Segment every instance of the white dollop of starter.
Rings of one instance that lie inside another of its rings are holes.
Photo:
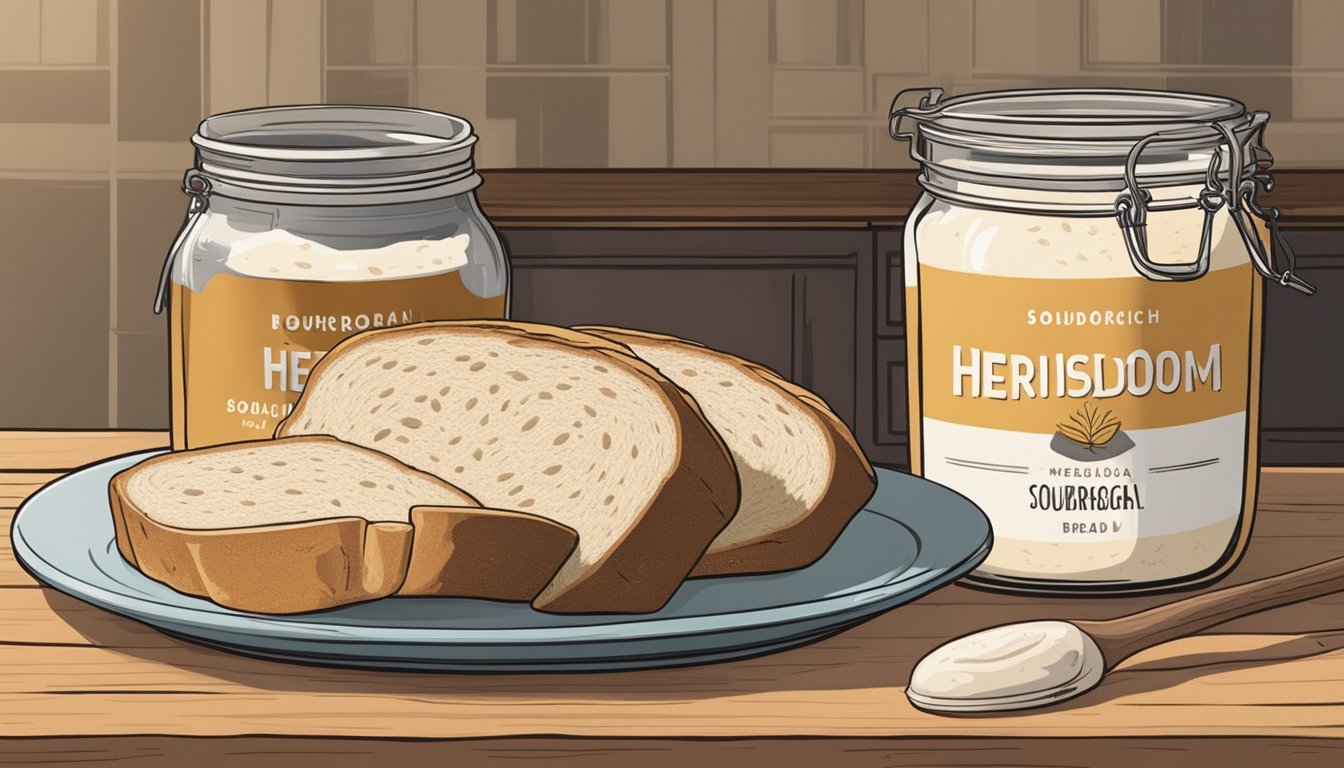
[[[996,627],[953,640],[925,656],[915,667],[907,693],[908,699],[919,708],[939,712],[994,712],[1047,705],[1082,693],[1096,685],[1104,674],[1105,660],[1093,639],[1075,625],[1061,621],[1038,621]]]

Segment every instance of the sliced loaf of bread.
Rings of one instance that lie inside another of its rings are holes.
[[[563,328],[501,321],[431,322],[367,332],[343,341],[316,365],[292,414],[278,427],[277,436],[325,434],[382,451],[412,466],[462,487],[487,506],[539,515],[578,531],[578,546],[532,605],[539,610],[569,613],[631,613],[655,611],[665,604],[732,516],[738,501],[737,479],[730,455],[716,432],[706,423],[692,398],[619,343]]]
[[[529,569],[529,583],[544,585],[574,545],[572,531],[564,541],[555,540],[551,521],[532,520],[533,533],[548,536],[545,555],[519,559],[511,541],[474,535],[470,555],[454,555],[452,530],[489,528],[502,512],[480,509],[473,497],[440,479],[412,469],[380,453],[322,436],[232,444],[153,457],[115,476],[109,486],[118,548],[123,556],[148,576],[183,592],[206,597],[226,607],[261,613],[299,613],[395,595],[409,572],[459,574],[458,560],[511,559],[515,567]],[[476,579],[458,581],[441,576],[421,584],[416,592],[475,597]],[[411,509],[424,504],[441,505],[433,509]],[[534,595],[513,595],[525,601]]]
[[[621,342],[693,395],[731,450],[741,482],[741,499],[735,518],[714,541],[692,576],[781,571],[807,566],[824,554],[875,490],[874,472],[850,431],[819,396],[788,381],[764,366],[675,337],[620,328],[579,328]]]

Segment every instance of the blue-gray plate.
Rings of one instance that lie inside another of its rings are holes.
[[[174,590],[148,578],[122,559],[115,545],[106,487],[112,475],[156,453],[147,452],[107,460],[63,477],[35,493],[17,513],[12,529],[14,553],[34,576],[59,591],[179,637],[244,654],[314,664],[372,668],[476,672],[604,671],[698,664],[759,655],[801,645],[829,636],[946,585],[973,569],[987,555],[991,538],[988,520],[970,501],[950,490],[912,475],[878,469],[879,489],[823,558],[808,568],[778,574],[697,579],[686,582],[663,609],[653,614],[564,616],[535,612],[524,604],[445,598],[391,598],[304,615],[280,616],[241,613]]]

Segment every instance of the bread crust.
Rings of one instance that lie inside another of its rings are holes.
[[[410,513],[411,524],[415,531],[406,579],[396,593],[400,596],[446,596],[529,602],[539,594],[575,549],[579,537],[573,529],[543,517],[514,511],[488,508],[435,506],[412,506]]]
[[[875,473],[850,430],[818,395],[787,380],[766,366],[674,336],[630,329],[601,326],[580,326],[582,330],[618,341],[625,339],[649,344],[692,348],[735,367],[777,389],[803,406],[822,429],[827,438],[831,476],[826,491],[808,513],[790,525],[723,548],[711,547],[690,574],[694,577],[749,573],[768,573],[795,569],[809,565],[824,555],[876,489]]]
[[[513,344],[561,344],[571,349],[594,354],[649,381],[671,411],[677,426],[679,451],[672,473],[667,476],[642,513],[608,552],[589,567],[585,575],[556,590],[549,586],[531,603],[537,611],[589,614],[654,612],[666,604],[737,510],[739,490],[737,474],[730,452],[715,429],[709,425],[692,397],[620,343],[595,335],[555,326],[508,321],[435,321],[369,331],[347,338],[325,355],[310,372],[305,392],[318,389],[329,361],[387,336],[432,333],[456,329],[509,335]],[[307,394],[277,427],[276,436],[290,435],[292,426],[302,422]]]
[[[400,589],[410,566],[415,530],[411,524],[400,522],[372,522],[360,517],[343,516],[310,521],[215,529],[189,529],[157,523],[129,497],[126,486],[133,474],[155,464],[175,460],[181,453],[169,453],[149,459],[114,476],[108,487],[119,552],[144,574],[179,591],[203,597],[230,608],[257,613],[286,614],[309,612],[390,596]],[[360,448],[398,464],[404,471],[460,494],[466,503],[475,502],[469,495],[437,477],[409,468],[376,451]],[[341,442],[322,435],[256,443]],[[192,455],[227,452],[240,444],[234,443],[191,451]],[[421,546],[422,556],[436,557],[433,545]]]

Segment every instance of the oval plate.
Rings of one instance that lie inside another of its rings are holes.
[[[112,475],[160,452],[152,451],[110,459],[72,473],[40,489],[17,512],[11,532],[15,554],[27,570],[43,582],[71,596],[186,639],[248,655],[336,666],[471,672],[609,671],[706,663],[758,655],[808,643],[836,633],[951,582],[972,570],[988,553],[991,538],[988,520],[974,504],[946,487],[906,474],[878,468],[879,489],[823,558],[807,568],[777,574],[696,579],[686,582],[663,609],[653,614],[564,616],[534,612],[526,604],[447,598],[391,598],[309,614],[277,616],[239,612],[176,591],[143,575],[120,556],[115,544],[106,486]]]

